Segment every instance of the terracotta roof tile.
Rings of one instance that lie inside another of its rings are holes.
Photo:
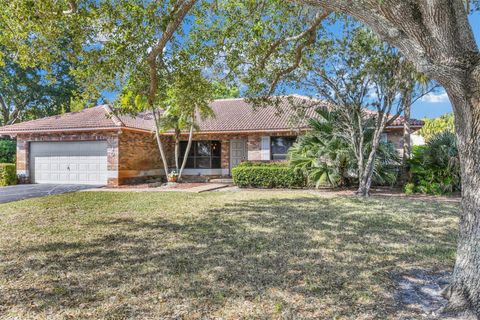
[[[296,95],[277,97],[274,104],[254,109],[243,98],[216,100],[210,104],[216,117],[205,119],[198,118],[200,132],[237,132],[270,131],[304,129],[308,127],[308,118],[315,117],[315,108],[326,104],[319,101]],[[85,129],[92,130],[98,130],[122,128],[128,128],[147,131],[152,131],[154,127],[153,117],[151,113],[142,113],[135,117],[120,114],[114,115],[110,106],[102,105],[77,112],[69,113],[6,126],[0,128],[0,134],[58,131],[77,131]],[[424,123],[419,120],[411,119],[412,126],[420,126]],[[402,125],[403,118],[399,117],[392,125],[397,126]]]
[[[39,119],[5,126],[0,128],[0,134],[6,134],[14,132],[27,132],[54,131],[63,130],[67,131],[70,129],[90,129],[97,128],[102,129],[116,127],[118,126],[110,117],[106,117],[108,113],[105,105],[84,109],[78,112],[67,113],[63,114]]]

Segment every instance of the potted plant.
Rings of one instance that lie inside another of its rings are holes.
[[[177,182],[178,176],[178,174],[176,170],[174,170],[168,174],[167,178],[168,182]]]

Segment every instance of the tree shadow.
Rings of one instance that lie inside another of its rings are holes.
[[[70,315],[113,318],[186,317],[199,318],[215,314],[236,318],[254,314],[269,318],[273,314],[284,315],[289,314],[302,318],[335,317],[351,317],[384,318],[394,313],[393,300],[389,294],[388,271],[414,260],[418,265],[429,264],[436,259],[437,250],[454,251],[452,235],[447,232],[428,231],[427,225],[436,223],[435,217],[452,216],[450,208],[437,209],[433,216],[429,207],[421,208],[419,204],[405,202],[390,208],[389,213],[382,213],[383,203],[378,201],[346,200],[339,206],[338,200],[298,197],[289,198],[232,201],[221,207],[204,210],[200,215],[173,219],[154,215],[149,219],[138,219],[134,213],[127,217],[89,222],[105,230],[105,235],[95,238],[89,237],[87,223],[84,238],[72,241],[52,242],[5,251],[0,263],[0,274],[6,284],[0,296],[0,313],[16,308],[33,315],[66,312]],[[247,302],[259,306],[260,311],[241,309]],[[406,219],[391,212],[417,212]],[[33,284],[24,280],[34,278]]]

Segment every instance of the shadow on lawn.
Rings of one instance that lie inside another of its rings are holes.
[[[155,215],[148,219],[138,219],[134,213],[127,217],[92,222],[97,226],[101,224],[107,234],[93,240],[87,237],[89,225],[84,225],[86,237],[77,241],[48,243],[7,252],[0,261],[5,267],[0,269],[2,279],[11,284],[0,296],[0,311],[6,311],[13,307],[23,309],[33,313],[70,311],[78,315],[88,312],[96,317],[142,318],[154,315],[169,316],[203,316],[233,308],[246,300],[258,305],[265,318],[273,313],[299,315],[303,317],[352,317],[383,318],[394,313],[394,303],[389,293],[388,272],[404,264],[429,265],[454,251],[454,240],[451,228],[428,229],[440,218],[452,215],[451,209],[439,206],[433,216],[428,204],[401,202],[387,208],[384,203],[372,200],[300,198],[288,199],[271,199],[236,201],[219,208],[207,210],[196,216],[172,219]],[[21,277],[36,276],[32,285],[15,285]],[[236,314],[241,315],[246,311],[239,308]],[[416,213],[406,216],[405,210]]]

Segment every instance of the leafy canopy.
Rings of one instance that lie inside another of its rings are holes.
[[[455,133],[454,117],[453,113],[449,113],[433,119],[423,119],[425,125],[421,129],[417,131],[427,142],[434,137],[439,134],[443,132],[448,132]]]
[[[52,115],[71,110],[71,104],[78,86],[76,81],[69,75],[71,64],[67,61],[59,61],[54,64],[51,69],[52,74],[49,77],[42,69],[35,67],[22,67],[13,60],[13,53],[9,52],[4,58],[4,64],[0,68],[0,125],[4,125],[16,122]]]

